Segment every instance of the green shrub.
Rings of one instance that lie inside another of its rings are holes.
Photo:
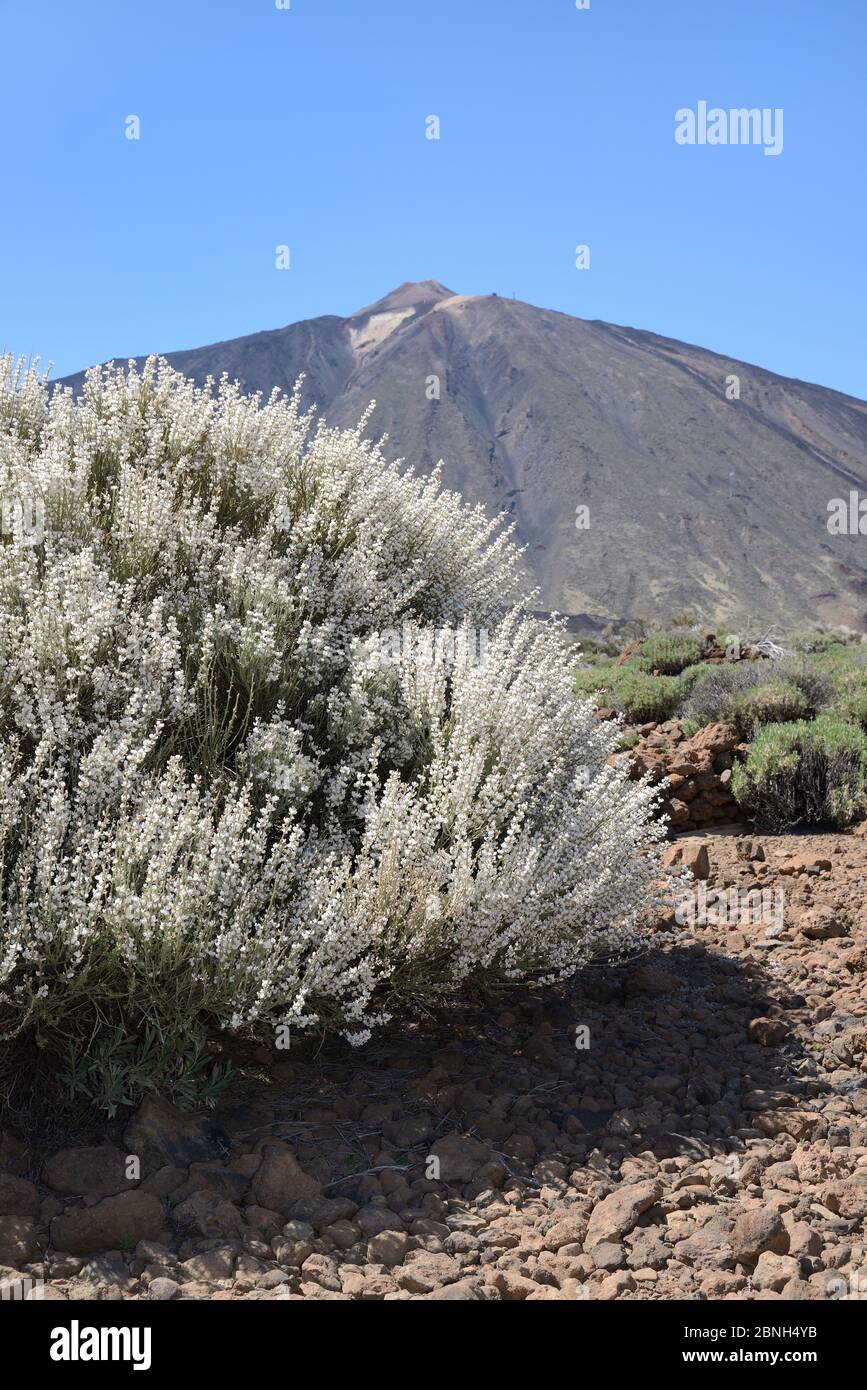
[[[783,723],[804,719],[808,713],[807,701],[802,691],[793,683],[784,681],[770,681],[745,690],[733,696],[728,709],[728,718],[747,737],[758,727],[771,723]]]
[[[646,639],[632,664],[647,672],[656,671],[664,675],[678,675],[687,667],[699,662],[702,654],[702,641],[697,635],[690,633],[675,633],[653,636]]]
[[[774,673],[780,679],[796,686],[804,696],[808,717],[814,717],[824,708],[829,707],[833,700],[834,690],[832,678],[826,671],[822,670],[814,659],[804,656],[788,656],[774,663]]]
[[[596,696],[598,707],[610,707],[623,714],[629,722],[637,724],[663,721],[671,717],[683,697],[683,684],[679,677],[653,676],[629,665],[617,668],[580,667],[575,676],[575,688],[579,694]]]
[[[832,680],[835,698],[834,707],[843,718],[867,728],[867,670],[860,668],[847,668],[833,674]]]
[[[841,716],[849,722],[856,724],[867,730],[867,692],[851,697],[836,707]]]
[[[815,653],[802,657],[815,670],[827,673],[832,680],[851,671],[864,671],[867,666],[867,648],[837,643]]]
[[[867,729],[867,691],[856,691],[838,701],[834,707],[839,716],[847,721]]]
[[[713,668],[704,663],[687,666],[679,675],[682,693],[682,699],[688,696],[692,691],[705,677],[705,673]]]
[[[867,692],[867,667],[860,665],[854,665],[850,664],[832,672],[828,677],[830,683],[836,695],[845,695]]]
[[[764,667],[766,663],[743,662],[727,665],[706,665],[700,668],[679,710],[681,717],[700,727],[713,723],[730,722],[733,699],[760,683],[764,671],[756,668]]]
[[[681,700],[683,688],[679,678],[670,676],[654,676],[625,667],[619,669],[611,687],[611,695],[614,708],[623,713],[630,722],[638,724],[663,721],[671,717]]]
[[[612,673],[610,667],[601,667],[594,664],[580,666],[574,673],[574,682],[576,693],[580,695],[599,695],[598,703],[601,705],[605,703],[604,697],[610,689]]]
[[[836,653],[844,651],[858,641],[858,635],[853,633],[822,629],[816,629],[796,633],[785,642],[786,649],[799,653],[816,654]]]
[[[777,661],[756,661],[700,666],[685,695],[679,714],[700,726],[718,722],[734,722],[747,733],[757,724],[813,717],[833,701],[834,689],[830,677],[804,658],[788,657]],[[691,668],[680,679],[690,675]]]
[[[745,762],[733,768],[732,791],[742,808],[756,821],[776,830],[802,823],[832,823],[839,828],[867,811],[867,733],[834,714],[823,714],[816,721],[769,724],[760,730]]]

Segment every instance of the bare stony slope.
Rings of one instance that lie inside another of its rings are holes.
[[[458,296],[434,280],[405,285],[346,319],[331,315],[207,347],[167,354],[174,366],[199,380],[226,372],[252,390],[288,389],[305,372],[305,396],[337,423],[354,423],[372,398],[377,402],[372,427],[389,435],[388,450],[428,469],[442,457],[446,481],[469,499],[512,514],[546,606],[596,619],[664,616],[690,606],[708,623],[737,625],[752,617],[802,624],[818,619],[864,627],[867,610],[867,554],[863,537],[832,536],[827,531],[828,501],[857,489],[867,494],[867,403],[647,332],[584,320],[496,296]],[[575,529],[576,506],[589,505],[589,529]],[[740,399],[726,399],[726,378],[739,377]]]

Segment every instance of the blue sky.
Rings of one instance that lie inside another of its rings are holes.
[[[0,109],[6,134],[0,227],[0,347],[55,360],[58,375],[97,360],[199,345],[325,313],[348,314],[407,279],[437,278],[459,292],[507,294],[576,315],[646,328],[867,398],[865,219],[867,208],[867,2],[860,0],[596,0],[583,12],[570,0],[294,0],[289,11],[263,0],[0,0]],[[776,158],[753,146],[678,146],[673,113],[702,101],[721,107],[783,108],[785,148]],[[275,246],[291,247],[291,270],[275,269]],[[590,270],[575,269],[577,244],[590,245]],[[424,138],[428,115],[440,117],[440,140]],[[141,139],[125,138],[128,115],[141,118]]]

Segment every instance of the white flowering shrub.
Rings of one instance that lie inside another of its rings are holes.
[[[218,1032],[274,1039],[277,1030],[335,1029],[355,1043],[405,1009],[435,1003],[467,984],[566,978],[601,948],[628,944],[661,882],[651,788],[606,763],[620,735],[572,693],[572,655],[560,635],[514,608],[522,568],[508,535],[439,484],[401,471],[358,431],[336,432],[302,414],[297,400],[245,398],[236,385],[200,390],[162,363],[90,372],[80,401],[6,359],[0,373],[0,489],[40,503],[41,532],[0,537],[0,1033],[34,1040],[62,1058],[69,1077],[109,1105],[156,1083],[181,1094]],[[485,660],[431,661],[419,644],[384,662],[375,635],[404,623],[486,625]]]

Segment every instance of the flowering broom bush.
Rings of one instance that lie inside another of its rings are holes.
[[[248,398],[226,380],[201,391],[163,363],[90,372],[80,401],[6,358],[0,382],[0,480],[6,521],[0,554],[0,1030],[59,1054],[68,1079],[111,1108],[151,1085],[192,1100],[207,1093],[207,1041],[219,1033],[274,1039],[276,1030],[333,1029],[358,1044],[399,1011],[436,1003],[463,986],[566,978],[601,948],[628,945],[660,879],[652,789],[606,764],[620,736],[572,692],[572,656],[560,634],[519,611],[520,558],[503,530],[431,479],[403,472],[357,431],[332,431],[301,412],[297,398]],[[405,624],[486,626],[484,662],[433,660],[412,643],[385,662],[375,634]]]

